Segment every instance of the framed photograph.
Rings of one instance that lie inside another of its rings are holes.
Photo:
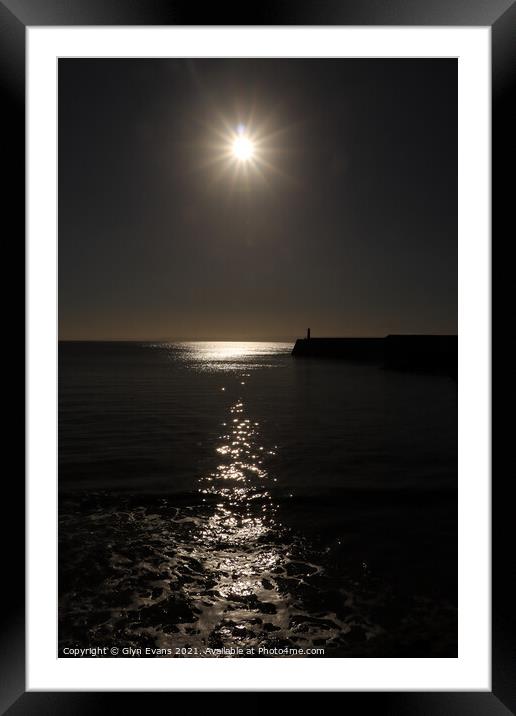
[[[363,708],[364,699],[386,713],[516,713],[513,611],[508,587],[511,503],[505,477],[491,482],[491,226],[502,227],[511,189],[501,178],[512,164],[508,87],[514,74],[515,3],[425,3],[299,3],[263,5],[253,13],[219,8],[199,24],[183,3],[45,3],[4,0],[0,5],[2,79],[7,121],[6,174],[11,177],[9,203],[18,212],[19,243],[26,233],[27,370],[26,479],[11,490],[20,517],[4,536],[13,597],[2,626],[2,713],[75,713],[112,708],[112,698],[139,698],[137,692],[214,691],[342,692],[350,707]]]

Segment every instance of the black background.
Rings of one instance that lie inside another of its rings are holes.
[[[508,0],[487,2],[480,0],[440,0],[436,2],[392,0],[312,2],[299,0],[263,2],[252,8],[238,3],[213,4],[202,9],[194,3],[117,0],[111,2],[12,0],[0,4],[0,79],[4,144],[3,175],[7,180],[3,193],[4,219],[11,224],[7,248],[12,250],[13,261],[24,252],[25,221],[24,102],[24,78],[25,26],[43,24],[197,24],[201,18],[203,24],[370,24],[492,25],[493,153],[493,263],[499,271],[493,293],[493,369],[493,407],[506,416],[511,414],[514,381],[510,364],[511,351],[502,349],[501,334],[502,308],[512,307],[512,265],[503,254],[512,248],[514,187],[512,179],[515,159],[513,117],[509,110],[516,73],[516,4]],[[498,424],[493,446],[496,456],[493,466],[493,693],[459,693],[339,694],[339,707],[354,712],[370,707],[375,713],[424,715],[429,714],[506,714],[516,710],[516,627],[514,613],[514,497],[512,459],[512,423],[507,418]],[[9,576],[9,596],[1,612],[0,711],[15,716],[24,714],[121,713],[129,699],[133,707],[151,708],[148,694],[109,694],[37,693],[24,694],[24,481],[22,470],[13,461],[2,523],[4,574]],[[4,336],[23,345],[23,328],[10,309],[5,317]],[[153,694],[153,708],[171,708],[176,702],[173,694]],[[10,428],[14,432],[22,423],[12,405]],[[12,281],[3,303],[12,306]],[[21,286],[17,303],[25,306]],[[505,336],[512,325],[505,320]],[[19,364],[20,384],[24,381]],[[11,520],[4,519],[8,510]]]

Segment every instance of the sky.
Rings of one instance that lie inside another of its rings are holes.
[[[457,64],[455,59],[60,59],[59,63],[58,188],[59,338],[63,340],[288,340],[303,335],[309,326],[313,336],[381,336],[390,333],[457,333]],[[238,131],[253,139],[255,156],[248,162],[235,160],[230,151]]]

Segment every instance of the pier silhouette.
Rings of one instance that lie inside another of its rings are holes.
[[[305,339],[297,339],[291,354],[297,358],[325,358],[377,364],[385,368],[404,371],[443,374],[457,378],[457,353],[458,339],[456,335],[388,335],[384,337],[327,337],[315,338],[310,336],[310,328]]]

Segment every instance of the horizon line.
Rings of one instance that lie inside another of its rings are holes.
[[[58,338],[58,343],[83,343],[91,342],[114,343],[176,343],[215,342],[246,343],[273,342],[288,343],[308,338],[304,335],[295,337],[273,337],[251,338],[188,338],[182,337],[166,338],[162,337],[158,338]],[[458,337],[458,332],[451,333],[443,332],[438,333],[434,332],[424,333],[419,332],[415,333],[389,333],[369,335],[354,335],[336,336],[328,335],[312,336],[307,340],[348,338],[361,339],[383,339],[389,336],[441,336]]]

